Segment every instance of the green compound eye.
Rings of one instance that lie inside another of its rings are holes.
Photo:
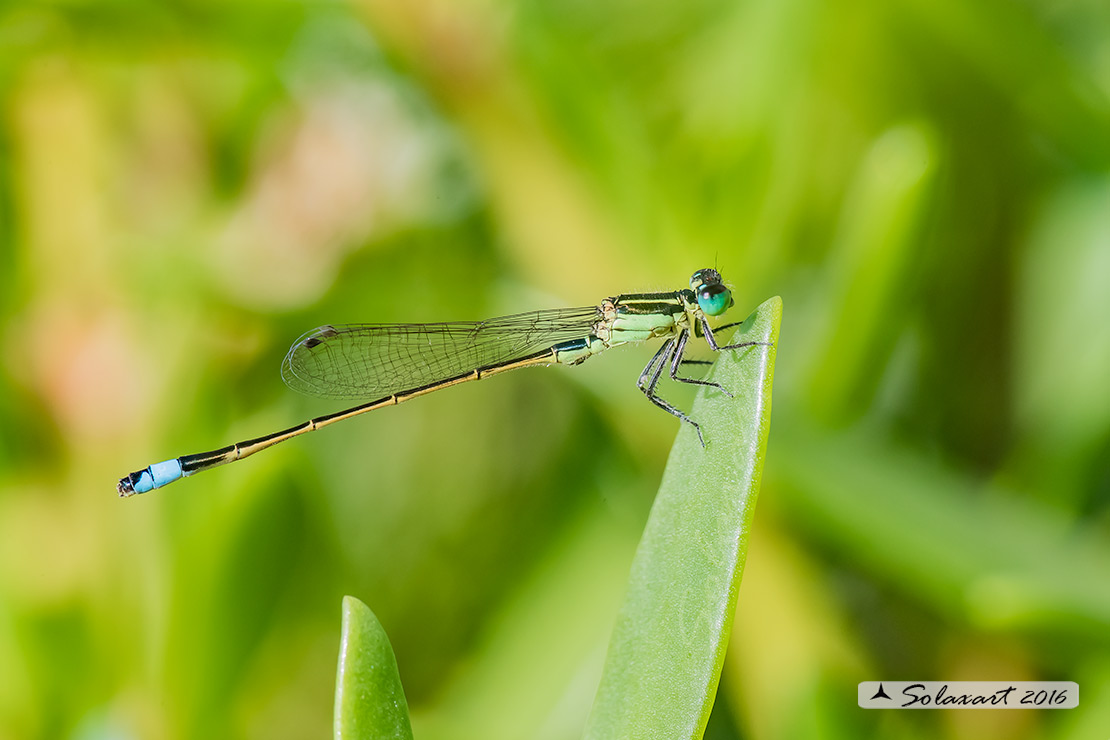
[[[697,293],[697,301],[699,306],[706,315],[715,316],[723,314],[733,303],[730,291],[723,286],[719,285],[707,285],[700,288]]]

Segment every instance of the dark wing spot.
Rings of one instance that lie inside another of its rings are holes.
[[[319,327],[314,334],[303,341],[303,346],[308,349],[312,349],[322,343],[326,339],[337,336],[338,332],[334,326],[328,325]]]

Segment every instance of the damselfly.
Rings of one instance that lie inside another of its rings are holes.
[[[296,340],[282,363],[282,377],[289,387],[309,395],[341,399],[374,399],[275,433],[208,452],[188,455],[157,463],[120,479],[117,488],[120,496],[130,496],[159,488],[186,476],[237,461],[286,440],[382,407],[389,406],[447,387],[522,367],[557,364],[575,365],[613,346],[665,337],[665,341],[638,377],[637,385],[652,403],[694,427],[704,448],[701,428],[694,420],[655,394],[664,371],[675,381],[717,388],[731,396],[727,389],[714,382],[678,375],[681,365],[698,362],[684,358],[690,335],[703,337],[713,351],[753,346],[761,342],[719,345],[706,317],[720,315],[733,305],[732,295],[715,269],[703,269],[693,273],[689,289],[657,293],[622,294],[590,307],[535,311],[481,321],[423,324],[363,324],[319,327]]]

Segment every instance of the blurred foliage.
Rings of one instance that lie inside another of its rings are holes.
[[[276,369],[291,340],[322,322],[463,320],[540,307],[590,304],[615,292],[683,287],[693,270],[715,263],[736,289],[738,316],[776,293],[789,308],[777,362],[775,421],[734,634],[707,737],[1083,738],[1110,727],[1110,332],[1110,11],[1103,0],[831,2],[562,2],[162,3],[66,1],[0,4],[0,738],[298,738],[323,735],[331,723],[340,597],[350,592],[372,607],[394,644],[417,738],[570,738],[582,733],[631,557],[678,422],[648,405],[632,384],[649,351],[624,348],[577,368],[514,373],[378,413],[132,501],[115,499],[115,479],[147,463],[265,433],[335,408],[285,391]],[[1084,703],[1070,712],[863,712],[850,703],[856,682],[884,677],[1078,680]],[[688,405],[689,389],[667,387],[668,399]]]

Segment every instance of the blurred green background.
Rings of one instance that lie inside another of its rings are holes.
[[[771,294],[785,299],[769,455],[736,626],[707,738],[1088,738],[1110,733],[1110,6],[1102,0],[897,0],[893,2],[489,0],[338,3],[70,2],[0,4],[0,738],[308,738],[329,734],[342,595],[354,594],[375,610],[393,640],[418,739],[571,739],[581,732],[630,560],[678,423],[647,404],[632,383],[653,350],[626,347],[577,368],[514,373],[384,410],[135,500],[116,499],[116,479],[155,460],[231,444],[341,407],[288,392],[277,373],[285,349],[319,323],[476,319],[534,308],[592,304],[618,292],[683,288],[695,269],[716,264],[736,290],[735,321]],[[1082,706],[1070,711],[869,712],[855,707],[856,682],[877,679],[1078,680]],[[666,397],[688,407],[690,391],[667,386]]]

